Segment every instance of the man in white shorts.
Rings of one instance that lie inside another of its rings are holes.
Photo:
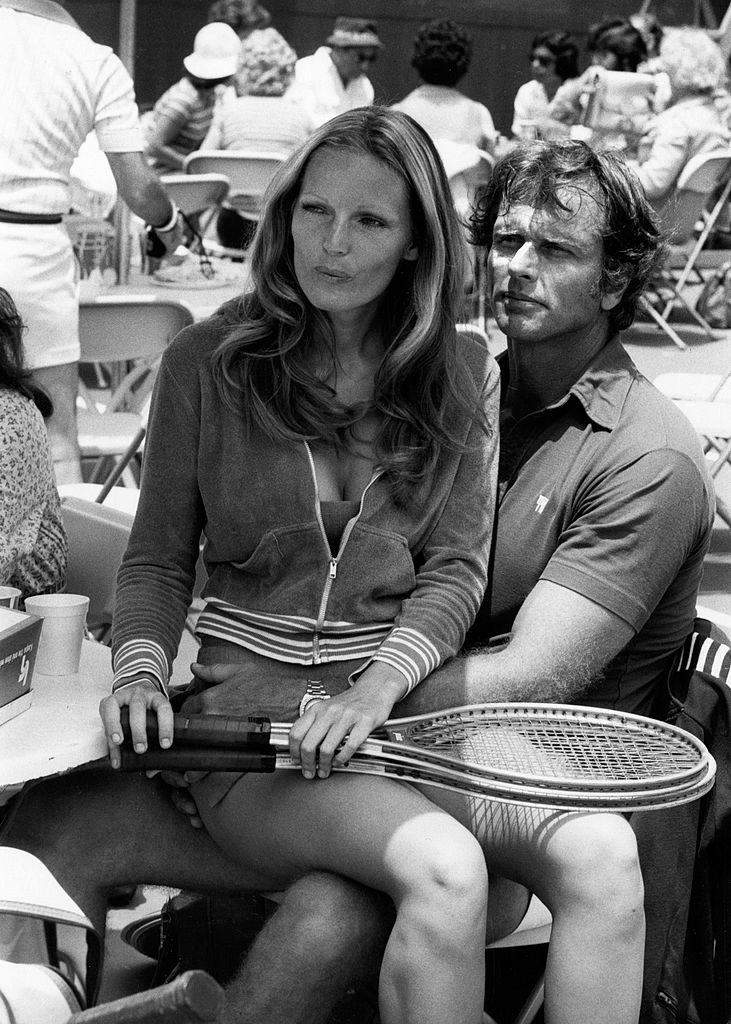
[[[132,80],[113,50],[92,41],[59,4],[48,0],[0,0],[0,132],[4,141],[0,155],[0,284],[12,294],[26,326],[24,338],[26,364],[37,382],[49,392],[55,411],[47,422],[58,483],[77,482],[81,477],[75,410],[79,360],[77,271],[71,241],[61,218],[70,210],[70,168],[85,139],[93,129],[110,165],[120,194],[132,211],[156,228],[167,250],[172,252],[183,239],[178,211],[142,155],[143,146]]]

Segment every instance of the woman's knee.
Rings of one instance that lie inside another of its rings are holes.
[[[484,917],[488,892],[488,875],[483,852],[479,844],[469,832],[450,819],[439,838],[416,849],[408,867],[407,887],[410,894],[432,906],[442,906],[450,909],[450,913],[466,914],[478,921]]]
[[[590,908],[595,907],[603,913],[620,917],[642,912],[644,891],[635,836],[627,821],[618,814],[599,814],[576,817],[570,821],[552,852],[554,883],[552,887],[556,896]]]

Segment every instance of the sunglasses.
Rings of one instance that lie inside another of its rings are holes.
[[[351,50],[358,63],[369,63],[374,62],[377,58],[377,52],[372,50]]]
[[[542,67],[547,68],[555,64],[555,58],[541,55],[531,55],[530,60],[530,64],[537,64]]]

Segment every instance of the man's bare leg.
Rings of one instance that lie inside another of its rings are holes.
[[[104,936],[108,890],[117,885],[149,883],[197,891],[235,894],[265,887],[265,880],[229,861],[204,830],[191,828],[186,817],[173,807],[165,785],[137,775],[124,775],[103,769],[72,774],[37,784],[27,792],[0,841],[27,850],[40,858]],[[389,899],[337,876],[314,872],[298,880],[282,895],[282,904],[256,940],[240,973],[228,984],[224,1024],[324,1024],[350,985],[376,971],[394,918]]]
[[[54,411],[51,417],[46,421],[57,484],[82,482],[80,454],[77,431],[76,402],[78,391],[78,362],[59,365],[37,368],[32,371],[34,381],[48,393],[53,403]]]
[[[253,944],[239,974],[226,986],[226,1003],[221,1024],[321,1024],[329,1019],[331,1012],[352,984],[372,982],[375,997],[381,959],[394,919],[393,905],[387,897],[337,876],[322,872],[312,872],[289,887],[281,907],[270,919]]]

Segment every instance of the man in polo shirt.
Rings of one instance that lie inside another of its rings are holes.
[[[314,54],[299,59],[296,64],[294,81],[289,94],[290,98],[299,102],[317,127],[336,115],[357,107],[370,105],[374,98],[374,87],[367,75],[368,69],[376,60],[383,45],[378,36],[377,24],[373,21],[359,18],[339,17],[325,46],[319,47]]]
[[[475,242],[488,248],[488,294],[499,327],[507,337],[507,351],[500,359],[502,380],[499,500],[491,594],[471,632],[467,645],[482,647],[502,633],[511,640],[446,666],[430,690],[410,696],[409,713],[433,702],[436,689],[443,704],[506,700],[573,701],[652,715],[673,657],[692,628],[697,592],[713,523],[713,492],[698,439],[686,418],[639,373],[620,342],[618,332],[630,326],[647,277],[663,254],[640,184],[617,155],[595,154],[583,144],[567,142],[518,149],[499,162],[473,220]]]
[[[632,322],[640,294],[662,255],[657,229],[638,182],[614,153],[595,154],[581,142],[536,143],[510,153],[498,163],[474,220],[475,239],[488,248],[488,289],[494,313],[509,345],[503,361],[502,442],[492,593],[473,629],[468,654],[445,665],[398,706],[404,715],[434,708],[487,701],[573,702],[643,712],[658,711],[670,662],[693,626],[696,596],[713,520],[712,488],[698,440],[687,420],[638,372],[617,338]],[[240,975],[229,986],[231,1021],[287,1020],[301,1024],[324,1024],[346,983],[377,961],[392,922],[387,901],[343,879],[319,873],[298,880],[256,941]],[[61,872],[61,880],[86,909],[103,886],[136,879],[134,865],[154,844],[185,884],[184,867],[201,887],[232,884],[228,867],[200,829],[173,844],[171,837],[179,829],[162,797],[155,836],[129,834],[130,810],[99,780],[73,800],[73,781],[61,779],[33,789],[4,842],[30,849]],[[639,963],[634,963],[631,999],[621,984],[596,1002],[613,967],[602,939],[606,922],[591,912],[568,943],[565,918],[547,982],[565,1020],[603,1020],[624,1021],[637,1003]],[[491,847],[489,829],[483,841],[491,873],[489,920],[491,939],[509,933],[520,922],[533,887],[547,870],[558,822],[539,846],[521,852],[519,865]],[[611,901],[601,863],[586,874],[584,895]],[[560,1002],[557,979],[576,969],[572,1015]],[[89,821],[102,820],[111,853],[88,841]],[[590,988],[596,1005],[592,1016],[581,1011]],[[551,903],[545,877],[534,888]]]

